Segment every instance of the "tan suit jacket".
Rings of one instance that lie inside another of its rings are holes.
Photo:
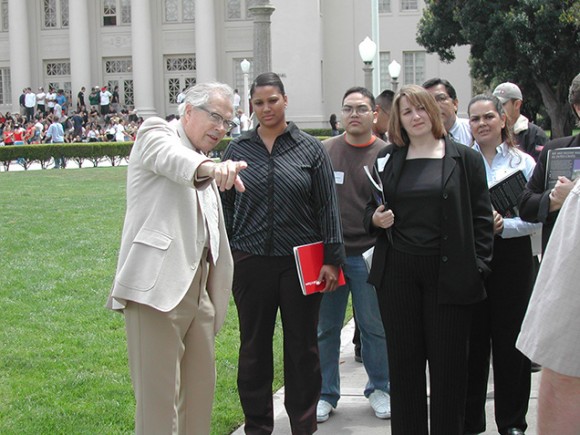
[[[186,135],[180,122],[175,128],[162,119],[154,117],[148,119],[142,124],[131,152],[127,178],[127,207],[116,274],[106,307],[116,310],[124,310],[127,301],[133,301],[166,312],[176,307],[188,290],[202,258],[202,253],[207,245],[203,205],[198,196],[200,189],[211,188],[217,197],[220,239],[219,252],[216,264],[210,261],[207,290],[215,309],[215,319],[214,332],[218,331],[224,322],[230,295],[233,276],[233,264],[224,222],[223,212],[218,190],[214,181],[209,179],[196,181],[195,177],[198,166],[209,159],[195,150]]]

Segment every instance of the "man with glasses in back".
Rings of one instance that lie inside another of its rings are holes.
[[[180,121],[176,127],[157,117],[149,118],[141,125],[131,152],[127,175],[127,205],[117,270],[107,307],[124,313],[126,328],[129,363],[136,401],[135,434],[209,434],[215,383],[215,335],[223,323],[229,299],[233,275],[233,265],[218,191],[233,188],[243,192],[244,187],[237,173],[247,166],[245,162],[215,162],[207,156],[233,126],[233,93],[229,86],[219,83],[196,84],[188,90],[183,103],[179,107]]]
[[[443,122],[445,129],[450,136],[457,142],[464,145],[471,146],[473,142],[469,120],[457,117],[458,105],[458,100],[456,91],[449,81],[441,78],[433,78],[428,80],[422,85],[435,99],[440,109],[441,118]]]
[[[383,419],[391,417],[389,389],[389,379],[386,340],[374,287],[367,283],[368,271],[362,254],[374,245],[375,238],[367,234],[362,224],[363,217],[367,202],[373,193],[364,170],[365,165],[372,169],[378,154],[387,144],[373,134],[372,128],[375,117],[375,101],[371,92],[365,88],[354,87],[347,90],[342,101],[341,122],[345,130],[344,134],[330,138],[323,142],[331,159],[335,174],[335,181],[339,202],[347,259],[343,269],[348,283],[329,293],[323,293],[319,316],[318,339],[322,378],[322,389],[317,408],[317,419],[319,423],[327,420],[340,399],[340,379],[339,370],[340,336],[345,314],[349,293],[352,293],[352,303],[357,315],[357,322],[360,330],[362,359],[368,378],[364,393],[377,417]]]

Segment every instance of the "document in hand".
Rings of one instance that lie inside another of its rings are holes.
[[[294,247],[294,254],[297,266],[298,276],[301,286],[304,295],[309,295],[321,291],[326,287],[326,283],[322,282],[317,285],[316,283],[323,265],[324,257],[324,247],[322,242],[317,242],[309,244]],[[343,285],[346,283],[343,271],[339,267],[338,285]]]
[[[384,195],[383,187],[382,182],[375,165],[373,167],[371,172],[366,164],[364,168],[366,175],[370,182],[371,186],[372,194],[377,206],[384,205],[386,211],[389,208]],[[392,246],[393,243],[392,234],[392,229],[387,227],[386,231],[387,237]]]
[[[550,190],[555,186],[559,176],[564,176],[572,181],[579,177],[580,177],[580,147],[571,147],[567,148],[561,148],[553,149],[548,151],[546,166],[546,190]]]
[[[384,196],[382,183],[379,176],[373,176],[376,172],[375,166],[372,167],[373,174],[367,165],[365,165],[364,170],[368,179],[369,179],[373,196],[377,205],[385,204],[386,209],[386,205]]]
[[[493,185],[489,189],[492,204],[494,209],[505,218],[511,218],[519,216],[518,203],[527,182],[525,176],[521,170],[517,170],[498,181]]]

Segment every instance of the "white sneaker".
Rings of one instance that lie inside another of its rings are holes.
[[[369,397],[369,401],[374,412],[377,418],[384,419],[389,419],[391,416],[391,407],[390,398],[389,394],[383,391],[379,390],[375,390]]]
[[[328,420],[331,412],[333,411],[334,407],[328,402],[324,400],[319,400],[317,406],[317,422],[320,423],[324,422]]]

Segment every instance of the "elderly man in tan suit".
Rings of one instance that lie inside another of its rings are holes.
[[[129,362],[136,401],[135,434],[209,434],[215,379],[215,363],[214,338],[224,321],[232,284],[233,265],[218,191],[233,188],[243,192],[244,187],[237,173],[246,167],[246,162],[214,162],[206,156],[233,126],[233,91],[226,85],[217,83],[197,84],[188,90],[179,110],[181,118],[176,127],[159,118],[149,118],[141,126],[131,153],[127,176],[127,207],[116,275],[107,304],[110,309],[123,311],[125,315]]]

